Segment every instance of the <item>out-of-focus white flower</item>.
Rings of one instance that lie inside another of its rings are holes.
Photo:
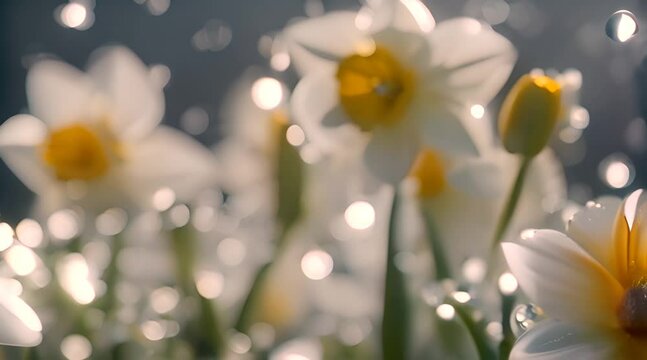
[[[640,190],[630,195],[622,204],[618,198],[601,198],[574,215],[569,224],[566,234],[550,230],[531,230],[524,232],[519,243],[506,243],[502,245],[507,260],[522,289],[531,300],[542,308],[551,319],[539,323],[520,338],[511,355],[511,359],[546,359],[569,358],[606,359],[642,358],[647,356],[647,343],[642,336],[647,328],[647,309],[645,279],[647,269],[644,227],[647,213],[644,193]]]
[[[433,218],[444,247],[453,274],[460,275],[461,263],[472,257],[487,258],[491,247],[490,240],[518,169],[520,159],[504,150],[494,137],[493,127],[489,115],[482,118],[465,117],[466,128],[482,156],[478,158],[434,152],[423,155],[416,163],[402,187],[407,196],[403,204],[402,216],[400,220],[404,238],[417,242],[426,236],[417,199],[422,201]],[[507,238],[514,238],[525,228],[545,225],[549,214],[558,210],[566,199],[566,180],[561,166],[550,150],[545,150],[535,159],[530,168],[518,206],[507,234]]]
[[[225,99],[222,114],[224,121],[223,130],[227,137],[217,145],[216,152],[219,162],[222,166],[222,174],[220,181],[223,190],[231,196],[232,211],[238,216],[247,216],[252,214],[271,219],[276,209],[276,190],[277,150],[283,129],[289,122],[289,113],[287,109],[289,94],[287,87],[276,79],[262,75],[257,69],[250,69],[236,82]],[[266,234],[273,233],[265,229]]]
[[[99,50],[86,73],[59,61],[47,60],[39,62],[30,69],[27,78],[27,94],[31,115],[17,115],[7,120],[0,128],[0,154],[15,173],[28,187],[40,196],[46,211],[56,210],[68,202],[80,202],[88,209],[99,211],[110,206],[133,206],[150,207],[152,194],[161,187],[169,187],[179,199],[192,196],[198,190],[214,181],[214,163],[211,153],[195,141],[176,130],[159,125],[164,112],[164,100],[162,89],[150,77],[147,67],[128,49],[121,47],[110,47]]]
[[[3,324],[0,330],[0,344],[14,346],[22,346],[27,347],[39,345],[43,337],[41,336],[42,326],[39,317],[29,305],[10,289],[6,288],[3,279],[0,283],[0,322]]]
[[[295,65],[303,75],[293,94],[292,107],[296,119],[309,137],[326,151],[345,144],[365,144],[364,161],[370,171],[383,181],[396,184],[406,175],[421,149],[429,147],[448,153],[476,154],[477,150],[459,117],[475,105],[486,105],[506,81],[516,58],[512,44],[487,26],[473,19],[461,18],[443,22],[437,26],[427,8],[418,0],[388,0],[373,3],[359,12],[334,12],[321,17],[298,22],[286,28],[286,35]]]

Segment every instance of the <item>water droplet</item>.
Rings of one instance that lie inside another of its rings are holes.
[[[327,277],[332,272],[334,265],[333,259],[327,252],[320,250],[312,250],[304,255],[301,261],[301,268],[306,277],[313,280],[321,280]]]
[[[192,43],[195,48],[200,51],[209,51],[216,52],[225,49],[230,43],[232,39],[232,31],[228,24],[220,20],[211,19],[207,22],[204,27],[194,34],[192,38]]]
[[[455,309],[452,305],[448,304],[442,304],[436,308],[436,312],[439,317],[444,320],[448,321],[453,319],[455,315]]]
[[[192,135],[199,135],[203,133],[208,129],[210,120],[209,115],[206,110],[200,107],[195,106],[189,108],[181,115],[180,122],[180,127],[188,133]]]
[[[516,278],[510,273],[506,272],[499,277],[498,284],[500,292],[504,295],[512,295],[516,291],[518,287],[518,283]]]
[[[272,110],[280,105],[284,98],[283,85],[278,80],[268,77],[261,77],[252,84],[251,95],[253,102],[260,108],[264,110]]]
[[[74,334],[76,335],[70,335],[64,338],[61,343],[60,349],[65,358],[71,360],[81,360],[89,358],[92,354],[92,346],[89,340],[84,336]]]
[[[369,228],[374,225],[375,219],[375,211],[373,207],[370,203],[363,201],[356,201],[349,206],[345,211],[344,216],[347,224],[352,228],[358,230],[364,230]]]
[[[605,30],[608,37],[614,41],[625,42],[631,39],[637,34],[639,29],[637,20],[634,14],[626,10],[619,10],[610,16],[606,24]]]
[[[462,266],[462,272],[464,279],[473,284],[480,283],[486,275],[487,263],[482,259],[477,257],[473,257],[467,259]]]
[[[544,319],[544,314],[543,309],[538,306],[534,304],[521,304],[514,309],[510,320],[512,329],[515,335],[518,337],[531,328],[538,322]]]
[[[616,189],[620,189],[629,186],[634,181],[635,173],[635,168],[631,161],[625,155],[618,153],[607,156],[602,162],[601,162],[598,169],[599,171],[599,175],[604,182],[610,187]]]

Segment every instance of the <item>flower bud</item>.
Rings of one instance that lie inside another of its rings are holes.
[[[507,96],[502,106],[499,118],[499,132],[505,148],[511,153],[521,154],[527,157],[534,157],[545,147],[561,115],[562,107],[560,83],[550,77],[542,75],[524,75],[516,83]]]

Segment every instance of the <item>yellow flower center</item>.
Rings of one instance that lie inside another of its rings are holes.
[[[409,176],[417,181],[418,185],[418,196],[422,198],[431,198],[439,194],[445,189],[446,185],[445,169],[441,158],[438,153],[430,149],[424,149],[419,154],[411,169]]]
[[[119,145],[110,134],[107,130],[100,127],[96,129],[84,124],[76,123],[52,131],[42,145],[42,158],[46,165],[50,167],[58,179],[63,181],[74,180],[81,180],[85,181],[97,179],[107,173],[111,165],[111,157],[120,155]]]
[[[406,68],[385,48],[378,46],[370,53],[362,51],[342,59],[339,63],[336,76],[338,81],[340,102],[342,107],[351,120],[363,130],[370,130],[379,125],[389,125],[397,122],[404,117],[413,97],[416,83],[414,74],[411,70]]]

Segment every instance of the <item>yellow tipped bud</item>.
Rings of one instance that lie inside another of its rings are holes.
[[[506,150],[529,157],[537,155],[546,145],[562,112],[561,93],[561,85],[555,80],[545,75],[525,75],[518,80],[505,99],[499,117],[499,132]]]

